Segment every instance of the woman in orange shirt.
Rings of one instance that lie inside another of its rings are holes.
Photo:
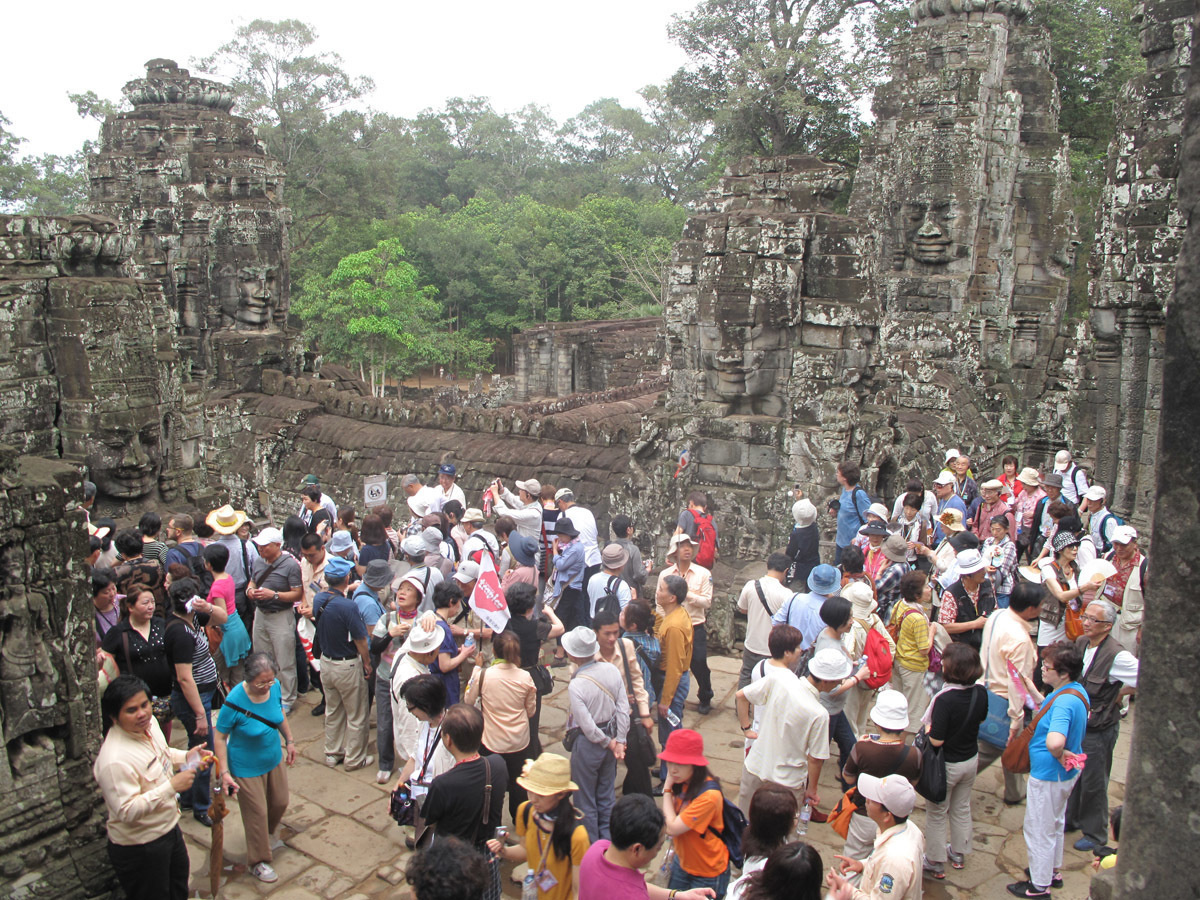
[[[663,786],[663,812],[666,823],[666,834],[674,840],[674,852],[667,887],[673,891],[708,887],[714,889],[717,900],[724,898],[729,882],[729,852],[718,833],[723,829],[723,797],[718,780],[709,773],[703,751],[703,738],[697,731],[681,729],[670,734],[659,758],[667,764],[667,777]]]

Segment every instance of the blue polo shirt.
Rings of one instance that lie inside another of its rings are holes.
[[[364,583],[355,592],[352,598],[366,627],[370,630],[384,614],[384,610],[376,592]]]
[[[1052,732],[1066,735],[1065,749],[1073,753],[1080,753],[1088,719],[1088,706],[1084,701],[1072,695],[1059,696],[1068,688],[1072,688],[1087,697],[1085,686],[1077,682],[1071,682],[1057,689],[1045,698],[1044,704],[1054,704],[1038,723],[1029,744],[1031,765],[1030,776],[1042,781],[1059,782],[1070,780],[1078,775],[1078,770],[1067,771],[1060,762],[1047,750],[1046,737]]]
[[[334,659],[347,659],[359,655],[354,640],[366,638],[366,627],[354,601],[337,592],[323,591],[314,597],[313,608],[317,636],[323,657]]]
[[[772,618],[773,625],[787,624],[796,628],[802,633],[803,639],[800,649],[805,650],[814,644],[816,638],[826,625],[820,617],[820,610],[828,596],[812,592],[796,594],[777,611]]]
[[[839,500],[840,504],[837,517],[836,546],[845,547],[849,545],[866,520],[866,513],[871,504],[870,496],[859,485],[843,490]]]

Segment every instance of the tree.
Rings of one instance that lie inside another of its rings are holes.
[[[693,12],[674,17],[669,33],[692,59],[692,67],[678,70],[665,88],[674,105],[696,118],[712,120],[730,155],[808,153],[843,159],[855,158],[861,124],[853,108],[878,79],[884,62],[870,24],[873,13],[900,5],[900,0],[703,0]]]
[[[37,215],[65,215],[74,213],[86,198],[87,186],[85,167],[85,150],[68,156],[46,154],[36,157],[18,156],[19,149],[24,140],[8,131],[9,120],[0,113],[0,212],[20,212]]]

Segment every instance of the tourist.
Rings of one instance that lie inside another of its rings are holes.
[[[829,510],[836,517],[837,525],[836,529],[834,566],[840,565],[842,553],[866,522],[865,514],[871,503],[870,497],[859,485],[860,469],[857,463],[847,460],[839,463],[836,470],[836,479],[842,490],[840,497],[829,504]]]
[[[442,637],[438,655],[430,665],[431,672],[441,678],[446,686],[449,706],[459,702],[461,690],[460,671],[463,664],[475,655],[477,649],[474,643],[465,643],[459,648],[451,624],[461,613],[463,608],[463,593],[452,579],[451,582],[438,585],[433,594],[435,624],[440,631]]]
[[[113,542],[115,534],[117,530],[115,521],[108,517],[102,517],[89,524],[89,534],[100,539],[101,543],[101,553],[94,565],[104,568],[111,569],[118,563],[118,552]]]
[[[989,523],[990,532],[981,549],[981,555],[986,564],[986,570],[992,585],[997,608],[1007,608],[1014,581],[1018,557],[1017,545],[1010,537],[1010,525],[1004,516],[996,516]]]
[[[403,617],[397,614],[396,601],[388,596],[391,592],[386,588],[379,588],[379,596],[384,605],[384,613],[370,630],[369,648],[374,670],[374,701],[377,731],[376,745],[379,769],[376,776],[377,783],[386,784],[395,766],[395,747],[394,724],[392,716],[391,683],[393,662],[407,636],[411,624],[416,621],[417,611],[415,607]],[[369,570],[363,582],[372,581],[373,572]],[[408,594],[415,597],[418,590],[414,587]]]
[[[115,679],[105,691],[100,703],[105,736],[92,770],[107,807],[107,854],[120,885],[129,900],[185,900],[188,896],[190,861],[179,824],[180,815],[175,794],[189,791],[201,766],[207,766],[196,751],[187,752],[169,746],[152,712],[150,691],[146,683],[136,676],[125,674]]]
[[[412,575],[420,578],[422,585],[422,596],[428,599],[432,610],[432,591],[454,573],[454,565],[448,557],[443,554],[444,549],[449,552],[441,531],[435,527],[426,527],[417,535],[411,535],[404,538],[401,545],[403,554],[410,567],[403,575]]]
[[[781,624],[769,634],[771,658],[761,666],[761,676],[736,693],[736,711],[742,732],[752,744],[745,758],[738,799],[739,808],[748,813],[751,799],[762,784],[770,781],[792,792],[798,809],[807,803],[817,806],[817,786],[824,761],[829,755],[829,712],[820,704],[819,693],[826,683],[810,675],[798,677],[793,668],[800,654],[800,632],[793,627]],[[844,670],[848,673],[851,664],[826,654],[821,663],[828,662],[834,675]],[[822,675],[830,673],[818,665]]]
[[[768,646],[768,638],[772,628],[772,618],[794,594],[785,584],[787,571],[793,562],[786,554],[772,553],[766,561],[767,571],[764,576],[747,581],[740,592],[737,602],[737,610],[746,614],[747,620],[741,666],[737,687],[743,688],[750,683],[750,674],[754,667],[771,656]]]
[[[319,487],[308,485],[300,491],[302,507],[301,518],[305,523],[307,533],[318,535],[322,540],[327,542],[333,534],[333,524],[336,518],[336,507],[330,509],[323,506],[322,501],[323,495]]]
[[[628,560],[627,553],[620,544],[610,543],[604,547],[601,556],[601,571],[588,582],[586,589],[588,608],[588,624],[593,622],[600,604],[607,596],[615,599],[618,608],[624,608],[630,601],[632,596],[630,586],[622,580],[621,574]]]
[[[1029,623],[1038,619],[1045,588],[1020,579],[1014,587],[1008,609],[998,611],[989,618],[983,632],[981,657],[984,667],[983,685],[990,691],[1009,700],[1010,742],[1024,727],[1025,711],[1020,692],[1013,689],[1009,671],[1010,664],[1021,680],[1021,685],[1027,693],[1034,688],[1034,668],[1037,661],[1037,652],[1030,640]],[[1025,799],[1025,775],[1005,770],[1003,800],[1008,806],[1017,805]],[[1001,756],[1003,750],[981,739],[978,744],[979,755],[977,769],[981,771]]]
[[[906,561],[915,566],[921,558],[917,551],[918,545],[926,545],[929,541],[932,528],[932,519],[926,521],[922,508],[922,494],[918,491],[911,491],[898,498],[899,512],[894,516],[893,523],[897,533],[906,543]]]
[[[885,561],[874,578],[874,592],[877,599],[880,616],[885,619],[890,615],[891,608],[900,598],[899,586],[902,578],[912,568],[908,559],[910,551],[904,536],[899,534],[891,534],[883,542],[878,551]]]
[[[169,735],[171,718],[169,700],[174,680],[172,660],[168,657],[165,642],[165,620],[155,614],[155,597],[149,590],[137,593],[121,599],[122,619],[105,633],[100,647],[114,658],[121,674],[136,676],[148,685],[155,713],[164,732]],[[184,662],[192,662],[189,655]]]
[[[401,483],[401,488],[406,498],[406,503],[410,510],[411,515],[410,526],[418,524],[429,512],[436,496],[435,489],[422,483],[418,476],[410,473],[403,476]]]
[[[333,532],[326,542],[326,548],[328,553],[333,556],[337,556],[348,560],[356,564],[358,560],[359,551],[348,531]],[[382,546],[386,550],[386,540]]]
[[[881,512],[886,514],[886,510],[882,505],[872,504],[879,507],[873,512],[868,508],[866,523],[860,528],[852,545],[861,548],[864,554],[864,573],[874,581],[887,561],[881,552],[883,541],[891,534],[886,519],[880,516]]]
[[[111,569],[93,569],[89,576],[94,610],[94,631],[98,648],[107,632],[117,624],[120,618],[120,612],[117,600],[117,588],[112,578]]]
[[[1009,893],[1022,898],[1049,898],[1051,887],[1061,884],[1066,806],[1082,763],[1080,756],[1088,715],[1086,689],[1079,681],[1083,672],[1083,655],[1080,648],[1066,643],[1057,643],[1047,648],[1042,659],[1042,679],[1051,690],[1042,703],[1029,747],[1030,768],[1026,809],[1023,828],[1029,863],[1026,880],[1007,885]]]
[[[1079,506],[1081,499],[1085,496],[1089,486],[1086,474],[1074,461],[1070,450],[1064,449],[1057,452],[1055,459],[1054,471],[1060,475],[1062,482],[1062,494],[1072,506]]]
[[[1099,554],[1108,554],[1112,548],[1112,535],[1116,528],[1123,524],[1117,516],[1109,511],[1106,505],[1107,492],[1103,486],[1093,485],[1087,489],[1080,507],[1080,513],[1089,513],[1089,534]]]
[[[579,532],[570,518],[564,516],[555,523],[555,530],[557,551],[554,561],[554,571],[548,604],[555,608],[568,631],[580,624],[585,614],[583,603],[582,588],[586,566],[586,552],[582,543],[578,540]],[[556,652],[554,666],[566,665],[565,654]]]
[[[1049,513],[1050,505],[1063,499],[1063,478],[1056,471],[1040,477],[1038,484],[1044,496],[1038,500],[1031,515],[1030,536],[1031,541],[1029,557],[1032,560],[1039,558],[1045,554],[1047,543],[1052,535],[1054,522]]]
[[[918,510],[920,520],[926,532],[932,531],[934,519],[937,513],[937,498],[934,492],[926,489],[920,478],[912,478],[907,483],[903,493],[897,496],[894,502],[890,521],[898,524],[903,515],[903,507],[907,505],[911,495],[915,494],[918,501],[913,508]]]
[[[321,651],[321,671],[326,700],[324,723],[325,749],[325,764],[333,768],[344,761],[346,771],[354,771],[375,762],[367,753],[369,733],[367,691],[371,668],[365,626],[354,602],[345,595],[346,586],[355,568],[350,561],[339,557],[330,557],[325,566],[326,590],[316,594],[313,605],[313,615]]]
[[[1140,633],[1143,617],[1145,583],[1148,560],[1138,547],[1138,535],[1136,529],[1128,525],[1122,525],[1113,530],[1113,550],[1109,557],[1117,571],[1107,579],[1102,595],[1121,610],[1113,635],[1123,648],[1136,657],[1139,653]]]
[[[933,490],[936,500],[933,523],[932,541],[935,547],[949,536],[942,521],[943,515],[949,512],[957,512],[959,516],[957,521],[962,522],[968,518],[966,506],[961,498],[956,492],[958,481],[955,475],[943,470],[933,482]]]
[[[968,549],[963,542],[967,537],[972,537],[963,524],[961,511],[955,509],[949,509],[939,515],[935,521],[943,536],[935,547],[917,546],[914,551],[926,560],[926,566],[930,579],[936,581],[945,588],[952,584],[957,576],[955,571],[956,555],[962,549]]]
[[[499,576],[502,580],[515,562],[509,549],[510,537],[516,529],[515,521],[506,515],[496,516],[493,528],[500,549],[496,569]]]
[[[497,515],[510,517],[518,533],[536,542],[540,541],[543,533],[543,524],[542,509],[538,498],[542,487],[538,479],[516,480],[517,495],[505,488],[501,480],[497,477],[491,486],[494,501],[493,510]]]
[[[996,477],[1002,486],[1001,491],[1003,496],[1012,504],[1022,491],[1024,486],[1018,478],[1019,461],[1014,455],[1005,455],[1002,459],[1002,473]]]
[[[332,498],[320,490],[320,480],[316,474],[308,474],[302,480],[300,487],[302,491],[308,488],[317,488],[319,495],[319,506],[328,513],[328,521],[333,522],[337,517],[337,508]],[[305,520],[306,529],[311,530],[309,519],[305,518],[306,507],[302,505],[297,514]]]
[[[548,581],[550,577],[553,559],[554,527],[561,514],[559,507],[555,499],[557,492],[554,485],[543,484],[539,497],[542,510],[543,521],[541,559],[541,577]]]
[[[820,564],[820,531],[816,523],[817,511],[810,499],[802,498],[793,502],[792,513],[794,523],[785,552],[790,564],[783,584],[806,583],[808,575],[814,567]]]
[[[284,536],[279,529],[267,527],[253,538],[260,556],[247,589],[247,597],[256,604],[253,635],[253,648],[270,652],[279,665],[279,678],[285,714],[291,710],[298,696],[296,652],[296,618],[292,607],[303,598],[301,570],[295,558],[282,550]]]
[[[837,569],[824,563],[814,568],[808,578],[808,593],[795,595],[776,612],[772,618],[773,625],[788,624],[798,629],[803,635],[802,651],[810,649],[824,625],[820,618],[820,609],[828,597],[837,593],[841,580]]]
[[[588,509],[577,504],[573,490],[562,488],[554,493],[554,500],[559,511],[559,517],[556,521],[556,526],[564,517],[570,520],[578,532],[578,539],[584,550],[585,570],[581,587],[586,588],[586,582],[600,569],[601,559],[598,543],[598,532],[594,514]]]
[[[711,570],[719,553],[719,537],[713,516],[708,511],[709,499],[703,491],[695,490],[688,493],[686,508],[679,515],[674,534],[686,534],[697,544],[696,564]]]
[[[843,638],[844,645],[852,660],[867,659],[868,667],[872,660],[868,658],[867,647],[869,636],[873,631],[877,636],[877,642],[882,641],[886,646],[891,661],[889,670],[871,671],[869,675],[883,676],[894,671],[896,647],[892,637],[883,621],[876,612],[877,606],[870,589],[867,585],[859,583],[842,588],[842,596],[851,603],[852,627]],[[868,684],[869,678],[863,678],[854,690],[848,692],[844,710],[852,732],[856,736],[865,733],[869,710],[873,707],[878,689]]]
[[[766,860],[762,869],[750,876],[745,882],[741,900],[820,900],[823,883],[823,868],[820,855],[811,845],[798,841],[776,848]]]
[[[684,705],[690,686],[689,670],[692,654],[693,631],[690,618],[683,606],[688,594],[688,583],[678,575],[659,576],[655,602],[662,613],[658,628],[658,638],[661,647],[659,669],[662,673],[661,681],[657,682],[659,734],[660,746],[665,746],[670,734],[680,726]],[[660,770],[659,778],[666,778],[666,768],[664,763]]]
[[[766,783],[758,787],[750,799],[747,814],[747,825],[742,838],[742,847],[744,859],[741,876],[730,885],[726,894],[726,900],[741,900],[748,882],[759,881],[752,876],[763,868],[770,854],[787,843],[795,828],[799,810],[794,793],[780,785]]]
[[[864,571],[865,567],[865,550],[857,544],[852,543],[842,552],[840,589],[844,590],[849,586],[857,583],[866,586],[871,592],[873,598],[875,594],[874,579]]]
[[[956,555],[957,580],[942,594],[938,622],[954,641],[967,643],[978,651],[981,646],[981,636],[988,617],[996,608],[996,599],[993,584],[988,576],[986,560],[978,550],[965,550]]]
[[[961,455],[949,464],[956,478],[955,492],[965,505],[964,520],[972,521],[982,500],[979,488],[972,475],[969,456]]]
[[[663,789],[662,809],[668,836],[673,839],[675,851],[668,878],[667,889],[683,891],[695,888],[712,888],[718,900],[724,897],[729,881],[729,851],[718,833],[725,827],[723,806],[724,800],[719,781],[709,772],[702,736],[697,731],[682,729],[672,733],[659,757],[668,767]]]
[[[828,872],[829,900],[874,900],[892,896],[900,900],[919,900],[922,894],[922,860],[925,842],[921,831],[909,818],[915,806],[916,792],[909,780],[898,773],[881,778],[865,774],[858,778],[857,790],[866,802],[867,814],[877,827],[880,833],[869,856],[864,861],[852,860],[840,855],[837,870]],[[856,875],[860,876],[857,888],[849,879]]]
[[[924,688],[925,676],[929,669],[932,634],[931,624],[926,612],[929,606],[932,590],[925,573],[915,571],[906,574],[901,580],[901,599],[892,610],[890,624],[895,634],[895,652],[891,687],[905,695],[911,720],[920,720],[928,701],[928,695]]]
[[[520,843],[511,847],[496,839],[487,842],[492,854],[509,861],[528,864],[527,883],[531,878],[538,900],[574,900],[580,889],[580,866],[591,842],[584,826],[578,823],[578,814],[570,796],[580,788],[571,780],[570,763],[564,757],[550,753],[544,753],[528,762],[516,777],[523,791],[527,791],[529,799],[521,804],[511,817]]]
[[[121,559],[111,571],[119,593],[129,595],[144,589],[152,591],[155,595],[157,607],[160,614],[164,614],[166,610],[165,588],[164,583],[165,571],[161,565],[143,556],[143,543],[140,532],[135,529],[125,529],[118,532],[113,542]]]
[[[401,689],[408,680],[417,676],[431,674],[429,666],[439,653],[442,636],[441,631],[435,627],[426,628],[423,622],[414,620],[393,620],[388,626],[389,636],[397,637],[404,633],[405,639],[392,663],[389,691],[389,703],[391,704],[395,752],[402,754],[407,761],[416,755],[421,722],[412,715],[401,698]]]
[[[562,645],[570,660],[577,667],[568,686],[569,708],[568,729],[579,729],[571,748],[571,776],[580,785],[577,803],[590,839],[608,838],[608,822],[615,799],[616,762],[624,758],[630,719],[621,676],[613,665],[596,659],[599,648],[595,633],[585,626],[579,626],[563,635]]]
[[[462,546],[462,560],[481,564],[483,554],[489,554],[496,569],[500,554],[500,546],[495,536],[484,530],[485,518],[481,510],[473,507],[465,511],[461,518],[461,523],[466,536]]]
[[[1071,793],[1066,813],[1066,831],[1080,829],[1083,833],[1073,846],[1077,850],[1088,853],[1106,842],[1108,819],[1108,789],[1113,756],[1121,721],[1120,698],[1137,687],[1139,661],[1111,635],[1119,612],[1111,602],[1099,598],[1088,605],[1082,618],[1084,633],[1075,643],[1075,648],[1082,653],[1084,670],[1081,680],[1086,688],[1089,701],[1089,712],[1082,746],[1087,762]]]
[[[841,772],[841,780],[847,789],[855,787],[863,776],[885,777],[898,775],[915,783],[921,773],[921,759],[919,750],[905,743],[905,733],[910,724],[907,700],[899,691],[885,690],[880,692],[876,703],[870,712],[870,719],[878,729],[878,733],[864,734],[856,743]],[[868,815],[860,792],[856,792],[858,805],[851,817],[843,853],[849,859],[864,859],[870,853],[879,832],[876,822]]]
[[[1017,540],[1018,558],[1024,557],[1028,562],[1036,555],[1032,548],[1038,533],[1034,525],[1035,512],[1038,506],[1047,495],[1040,485],[1040,476],[1036,469],[1027,466],[1021,470],[1015,481],[1023,488],[1017,493],[1014,512],[1018,533]]]
[[[171,516],[167,526],[167,540],[175,542],[175,546],[168,550],[164,558],[163,566],[164,570],[174,563],[189,565],[188,560],[198,556],[204,548],[194,533],[194,521],[191,516],[180,513]]]
[[[516,778],[522,771],[526,761],[534,756],[531,749],[532,733],[530,725],[537,708],[537,691],[530,673],[523,669],[519,638],[510,629],[492,635],[493,661],[488,665],[477,665],[467,688],[466,702],[479,706],[483,716],[482,752],[486,755],[493,754],[503,759],[508,773],[510,817],[515,818],[518,806],[526,799],[524,792]]]
[[[141,535],[143,543],[142,556],[163,566],[167,549],[167,544],[158,538],[162,530],[162,522],[159,514],[149,510],[141,516],[138,523],[137,530]]]
[[[444,682],[435,676],[426,674],[410,678],[400,687],[400,694],[407,710],[419,724],[413,755],[408,758],[399,774],[398,785],[406,785],[414,804],[413,817],[413,836],[405,839],[406,846],[411,850],[421,841],[425,827],[420,809],[434,778],[454,767],[454,759],[441,739],[441,726],[448,706]]]
[[[228,557],[224,570],[232,580],[235,594],[236,606],[248,633],[252,624],[251,610],[253,606],[248,604],[245,592],[250,575],[259,557],[256,547],[249,537],[249,520],[244,511],[234,509],[231,505],[227,504],[207,514],[206,521],[218,536],[210,546],[219,545],[226,549]]]
[[[1043,561],[1040,567],[1044,583],[1050,596],[1043,604],[1037,637],[1038,648],[1044,648],[1066,638],[1066,620],[1068,615],[1078,617],[1084,604],[1081,597],[1090,592],[1094,593],[1105,579],[1101,573],[1096,573],[1088,583],[1079,584],[1080,567],[1077,559],[1082,538],[1077,532],[1061,530],[1053,536],[1053,553]]]
[[[356,566],[358,576],[365,574],[368,565],[375,560],[380,560],[386,563],[391,561],[393,555],[391,546],[379,515],[371,514],[364,518],[362,527],[361,538],[362,543],[358,550]],[[357,543],[349,531],[351,543]]]
[[[631,517],[625,514],[617,514],[611,521],[610,528],[614,541],[626,551],[628,558],[621,577],[630,587],[634,598],[642,597],[642,590],[651,567],[649,559],[644,561],[640,550],[633,539],[635,531],[634,523]]]
[[[834,685],[823,689],[819,698],[821,704],[829,714],[829,733],[839,747],[838,771],[839,779],[856,742],[856,736],[847,719],[844,710],[847,697],[870,673],[864,664],[852,675],[848,672]],[[855,661],[845,647],[844,639],[853,627],[852,609],[851,602],[840,596],[834,596],[827,599],[820,609],[820,616],[824,625],[813,645],[813,660],[827,650],[842,656],[852,669]],[[849,785],[843,784],[843,790]]]
[[[543,607],[540,616],[536,611],[537,592],[534,586],[522,583],[512,585],[504,591],[511,618],[506,629],[519,638],[521,667],[533,678],[537,687],[535,711],[530,722],[530,752],[535,755],[541,752],[539,732],[540,717],[543,695],[549,693],[553,684],[549,671],[541,663],[541,651],[545,641],[559,638],[566,630],[550,606]]]
[[[447,503],[457,501],[465,510],[467,501],[462,488],[456,484],[457,476],[457,467],[449,462],[438,465],[437,484],[433,489],[434,496],[428,511],[433,512],[443,511]]]
[[[350,533],[352,540],[356,546],[361,546],[362,542],[359,529],[356,523],[356,509],[352,506],[342,506],[337,508],[337,515],[333,531],[346,531]],[[386,523],[379,511],[387,507],[382,507],[368,511],[369,514],[375,514],[380,516],[380,524],[384,531],[385,537],[388,541],[389,547],[394,554],[394,548],[387,529],[390,524],[390,517]]]
[[[383,526],[393,557],[398,557],[400,553],[401,534],[395,527],[395,513],[391,506],[384,504],[380,504],[368,508],[368,512],[378,515]],[[342,519],[342,510],[339,510],[339,519]],[[360,536],[355,534],[356,540]]]
[[[215,605],[197,595],[198,585],[187,577],[172,583],[168,592],[170,611],[164,630],[165,655],[173,663],[175,676],[170,698],[171,711],[185,727],[189,748],[200,746],[212,750],[211,728],[212,703],[219,679],[216,665],[210,653],[205,627],[209,623],[219,626],[227,620],[227,612],[223,605]],[[213,823],[208,815],[211,799],[208,772],[200,772],[189,794],[181,795],[181,808],[192,810],[195,820],[210,828]]]
[[[222,780],[227,796],[238,801],[246,842],[247,870],[263,883],[272,883],[279,879],[273,868],[272,838],[289,804],[287,768],[295,764],[296,748],[283,706],[278,666],[269,654],[255,651],[245,660],[245,680],[231,691],[219,713],[214,734],[215,752],[221,764]]]
[[[492,880],[487,865],[476,850],[467,843],[456,838],[444,838],[414,854],[409,861],[405,875],[406,882],[412,887],[415,900],[479,900],[489,888]]]
[[[925,873],[938,880],[944,879],[947,857],[955,869],[964,869],[966,854],[971,852],[973,828],[971,794],[977,772],[979,747],[978,738],[979,727],[987,717],[988,700],[985,687],[977,683],[984,670],[978,651],[964,643],[952,643],[944,650],[942,671],[946,684],[932,700],[923,718],[930,745],[943,748],[946,774],[946,797],[941,801],[927,801],[925,827],[927,846],[923,865]]]
[[[290,555],[299,563],[303,557],[301,550],[301,542],[305,534],[309,533],[302,519],[297,516],[288,516],[281,529],[282,541],[281,546],[282,550]]]
[[[483,716],[474,707],[461,703],[448,708],[442,722],[442,741],[455,760],[454,767],[434,778],[420,811],[426,823],[435,828],[435,844],[446,837],[455,837],[465,841],[482,855],[488,869],[488,884],[481,900],[500,900],[500,863],[487,847],[501,821],[507,777],[504,761],[496,755],[480,756],[483,727]],[[485,796],[491,798],[485,806]]]
[[[226,610],[226,621],[216,625],[220,632],[221,638],[213,653],[222,681],[229,687],[243,680],[242,661],[250,651],[251,643],[250,636],[236,608],[236,591],[233,579],[226,570],[229,560],[229,552],[225,543],[215,542],[205,547],[203,555],[207,569],[212,573],[213,581],[206,598],[209,603]]]
[[[713,694],[710,671],[707,662],[707,614],[712,605],[713,585],[711,571],[693,562],[698,546],[687,533],[678,533],[672,536],[666,558],[669,565],[660,572],[659,579],[676,575],[683,579],[689,588],[683,606],[691,621],[693,632],[692,657],[690,671],[695,676],[697,685],[698,712],[702,715],[710,714]]]
[[[385,604],[389,597],[393,574],[389,563],[380,559],[374,559],[366,568],[361,580],[351,597],[369,634],[385,613]],[[351,578],[356,574],[352,571]]]
[[[650,713],[650,701],[641,667],[638,663],[636,646],[632,640],[620,636],[621,628],[620,622],[621,610],[614,604],[601,608],[594,618],[593,625],[598,645],[595,661],[609,663],[616,668],[620,676],[628,706],[630,729],[644,728],[648,737],[652,734],[654,725]],[[644,748],[653,749],[652,741],[638,741],[631,733],[624,758],[627,774],[623,787],[623,793],[641,793],[651,796],[652,792],[649,770],[655,759]]]
[[[98,564],[103,548],[103,544],[101,540],[94,535],[88,535],[88,548],[87,553],[83,560],[85,572],[89,574],[96,568],[100,568]],[[105,572],[111,572],[110,568],[104,567]]]
[[[538,572],[536,566],[536,557],[538,550],[538,543],[536,539],[530,538],[518,532],[514,532],[509,535],[508,550],[513,562],[501,578],[501,590],[505,591],[515,583],[525,583],[537,588],[538,584]]]
[[[992,519],[1003,516],[1010,539],[1015,540],[1017,534],[1015,517],[1008,502],[1001,496],[1004,486],[1002,482],[996,479],[985,481],[981,487],[981,500],[975,513],[970,520],[970,530],[982,539],[991,534]]]
[[[303,595],[297,610],[298,616],[308,620],[313,620],[313,602],[317,594],[328,589],[324,571],[330,555],[320,535],[305,532],[298,540]],[[315,664],[319,661],[320,647],[316,637],[315,626],[298,618],[298,633],[303,633],[303,639],[297,641],[296,660],[298,693],[306,693],[310,680],[321,690],[322,698],[310,713],[314,716],[323,716],[326,709],[326,701],[320,675]],[[288,542],[285,536],[284,548],[287,552]]]
[[[621,611],[620,622],[624,635],[635,647],[638,663],[642,671],[643,683],[646,689],[649,702],[652,708],[658,704],[664,671],[661,667],[662,655],[661,645],[654,633],[654,612],[646,601],[634,600]]]

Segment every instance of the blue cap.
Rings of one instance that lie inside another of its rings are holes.
[[[324,572],[327,577],[342,578],[346,577],[354,567],[353,562],[345,558],[331,555],[327,557],[327,561],[325,565]]]
[[[439,474],[452,476],[456,476],[456,467],[452,464],[440,464],[438,470]]]
[[[822,564],[815,567],[809,574],[807,583],[811,592],[823,595],[831,595],[837,590],[841,583],[841,579],[838,570],[833,566],[826,564]]]

